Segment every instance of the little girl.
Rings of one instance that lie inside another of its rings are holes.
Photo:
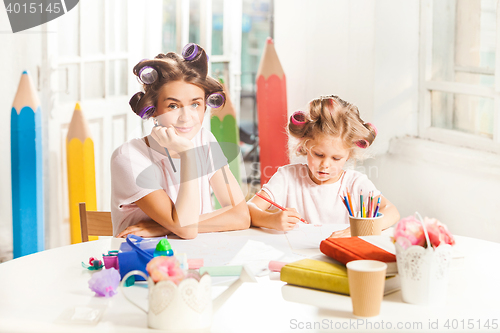
[[[326,96],[310,101],[308,113],[298,111],[292,115],[288,128],[289,134],[298,140],[296,155],[307,155],[307,164],[293,164],[280,167],[258,194],[288,208],[283,211],[269,211],[272,205],[256,195],[249,202],[252,225],[279,230],[292,230],[301,218],[310,223],[338,223],[349,224],[348,212],[339,196],[347,190],[351,193],[359,194],[361,190],[366,194],[377,189],[365,174],[349,169],[344,171],[343,166],[348,160],[356,158],[362,150],[372,144],[377,134],[376,128],[371,123],[364,123],[360,117],[357,107],[335,96]],[[399,214],[395,206],[382,196],[379,211],[383,214],[382,229],[388,228],[399,220]],[[331,237],[350,237],[350,227],[333,233]]]
[[[220,83],[207,75],[207,55],[199,45],[189,44],[184,48],[182,56],[172,52],[158,55],[152,60],[143,60],[134,67],[134,73],[143,84],[144,92],[138,92],[131,99],[129,103],[133,111],[144,119],[152,117],[156,125],[149,136],[130,140],[116,149],[111,157],[111,210],[114,236],[121,237],[132,234],[146,237],[162,236],[171,232],[182,238],[192,239],[200,232],[222,231],[244,229],[250,227],[250,216],[242,191],[228,167],[226,158],[212,133],[202,128],[202,124],[207,105],[218,108],[224,104],[224,94]],[[217,211],[213,211],[210,186],[222,207]]]

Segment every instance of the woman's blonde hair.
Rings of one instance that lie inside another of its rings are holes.
[[[377,130],[375,126],[370,123],[365,123],[360,117],[358,108],[354,105],[343,100],[337,96],[332,95],[330,96],[322,96],[311,101],[308,105],[308,111],[300,113],[296,112],[290,117],[290,121],[288,125],[288,134],[299,140],[295,147],[297,155],[307,155],[306,142],[322,136],[329,136],[341,139],[346,149],[350,150],[349,158],[359,158],[362,150],[370,146],[373,142],[377,134]]]

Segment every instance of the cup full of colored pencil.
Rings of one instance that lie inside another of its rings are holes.
[[[383,216],[383,214],[379,212],[381,199],[381,195],[375,196],[373,192],[369,192],[367,196],[363,196],[363,192],[361,189],[359,196],[353,195],[346,190],[340,197],[346,208],[349,214],[350,228],[351,236],[357,236],[380,235],[382,230],[380,220]]]

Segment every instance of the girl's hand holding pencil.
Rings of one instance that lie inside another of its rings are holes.
[[[295,208],[285,208],[279,205],[268,198],[256,192],[256,196],[266,201],[281,210],[281,212],[276,213],[269,216],[271,224],[273,225],[275,229],[284,231],[291,230],[295,227],[296,223],[301,222],[308,224],[300,215]]]

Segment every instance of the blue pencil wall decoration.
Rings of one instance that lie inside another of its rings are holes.
[[[39,100],[28,73],[23,71],[11,112],[11,162],[13,229],[13,257],[15,258],[44,250],[44,227],[43,194],[42,145],[41,110]]]

